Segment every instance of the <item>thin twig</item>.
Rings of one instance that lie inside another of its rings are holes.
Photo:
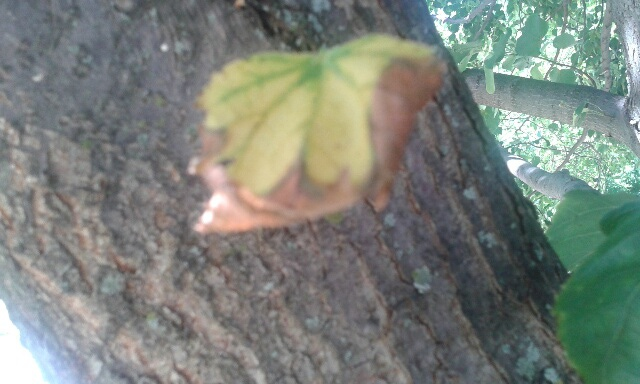
[[[551,63],[555,65],[570,68],[588,79],[594,88],[596,88],[597,84],[595,80],[589,74],[582,70],[572,65],[562,63],[551,60],[541,56],[534,56],[534,57]]]
[[[496,2],[496,0],[492,0],[494,1],[491,1],[490,7],[487,15],[482,25],[474,35],[472,39],[472,41],[478,40],[481,34],[492,19],[494,14],[493,10]]]
[[[584,128],[582,134],[570,149],[561,163],[556,167],[555,172],[557,172],[561,170],[569,161],[572,156],[581,144],[584,142],[588,135],[588,129]]]

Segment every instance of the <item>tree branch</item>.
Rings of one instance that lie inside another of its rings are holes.
[[[533,56],[536,58],[552,63],[553,65],[566,67],[571,69],[575,71],[581,75],[587,78],[591,84],[592,87],[597,88],[597,84],[595,80],[595,79],[586,72],[572,65],[566,64],[550,59],[540,56]]]
[[[584,181],[570,175],[569,171],[565,169],[551,173],[537,167],[518,156],[510,154],[505,150],[501,150],[502,156],[510,172],[516,177],[533,189],[553,199],[561,199],[567,192],[575,190],[595,190]]]
[[[496,92],[490,95],[486,91],[484,71],[477,69],[463,71],[466,82],[472,93],[474,100],[479,104],[557,121],[564,124],[573,125],[573,115],[577,107],[584,106],[587,102],[591,107],[580,127],[594,130],[614,139],[627,147],[635,154],[640,157],[640,144],[634,128],[627,119],[625,108],[628,101],[625,97],[602,91],[595,88],[581,85],[570,85],[501,74],[494,74]]]

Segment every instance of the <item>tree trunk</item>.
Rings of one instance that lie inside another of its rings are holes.
[[[423,1],[246,1],[245,8],[235,9],[232,1],[114,1],[64,0],[48,2],[15,0],[0,2],[0,64],[0,296],[51,383],[526,383],[577,382],[555,337],[550,309],[565,272],[537,225],[531,205],[521,195],[502,162],[496,143],[486,130],[466,86],[452,62],[437,102],[428,106],[409,145],[390,206],[378,215],[364,202],[345,213],[339,222],[324,220],[283,229],[224,236],[199,236],[190,229],[208,195],[204,186],[185,172],[189,158],[198,146],[194,131],[202,115],[192,108],[193,100],[212,72],[230,60],[266,49],[317,49],[372,31],[392,33],[441,46]]]
[[[640,157],[640,142],[633,124],[629,124],[628,113],[628,98],[606,92],[590,87],[578,85],[570,85],[501,74],[494,74],[495,82],[495,94],[490,94],[486,92],[484,71],[478,69],[466,70],[463,74],[476,102],[480,104],[552,120],[565,124],[572,125],[574,114],[577,108],[584,107],[589,108],[580,126],[603,134],[614,139],[631,150],[635,154]]]
[[[625,116],[630,125],[635,129],[633,131],[638,141],[640,141],[640,48],[640,26],[638,22],[640,18],[640,5],[637,0],[610,0],[609,6],[611,6],[613,20],[616,25],[616,29],[621,39],[624,49],[626,69],[627,84],[629,89],[629,94],[625,104]]]

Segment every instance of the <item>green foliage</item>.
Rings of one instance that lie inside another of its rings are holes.
[[[558,49],[562,49],[570,47],[574,45],[575,44],[575,40],[574,36],[569,33],[565,32],[555,37],[553,41],[553,46]]]
[[[499,109],[487,107],[481,111],[486,125],[490,132],[496,135],[500,133],[500,129],[501,112]]]
[[[550,72],[549,79],[554,82],[562,83],[567,84],[575,84],[576,80],[575,71],[570,69],[559,69],[553,68]]]
[[[516,54],[524,56],[538,56],[540,53],[543,40],[549,28],[549,24],[537,14],[534,13],[529,16],[526,21],[520,37],[516,41],[515,50]]]
[[[589,109],[588,109],[587,105],[589,105],[585,102],[577,107],[574,111],[573,114],[573,125],[578,126],[580,126],[583,122]]]
[[[450,48],[461,71],[470,68],[481,68],[485,71],[487,92],[495,92],[495,73],[502,73],[568,84],[578,84],[604,89],[604,77],[601,66],[600,37],[602,30],[602,2],[594,0],[579,2],[560,2],[528,0],[500,2],[485,8],[467,22],[456,25],[445,19],[463,20],[481,4],[480,0],[457,2],[446,0],[428,0],[429,8],[436,17],[436,24],[445,42]],[[491,131],[509,152],[528,160],[543,169],[552,172],[560,165],[601,192],[627,191],[640,194],[640,160],[626,148],[597,133],[591,134],[576,148],[572,148],[584,131],[571,125],[563,125],[538,118],[505,111],[497,115],[491,107],[491,113],[482,113]],[[624,57],[622,47],[614,29],[610,45],[611,60],[610,71],[613,82],[610,92],[622,95],[626,94]],[[537,208],[543,224],[548,223],[555,210],[556,202],[520,184]],[[579,125],[589,110],[585,106],[574,113],[575,123]]]
[[[549,240],[565,266],[570,271],[575,270],[581,263],[595,252],[606,237],[600,228],[599,223],[606,213],[636,199],[633,195],[625,194],[602,195],[587,191],[574,191],[567,194],[558,206],[557,211],[552,220],[552,224],[547,232]]]
[[[619,198],[611,196],[584,196],[573,195],[567,204],[562,203],[558,210],[558,215],[575,215],[576,220],[592,222],[581,229],[574,225],[573,242],[578,247],[582,241],[597,236],[600,243],[579,265],[563,288],[557,300],[555,310],[559,325],[558,334],[572,362],[587,384],[622,384],[638,382],[640,375],[640,199]],[[601,216],[599,233],[594,233],[593,216]],[[556,247],[561,258],[567,259],[568,247]],[[553,224],[572,226],[565,218]],[[613,205],[619,206],[602,216],[602,211]]]
[[[537,208],[543,224],[552,224],[547,233],[554,248],[572,275],[559,297],[555,310],[559,323],[559,335],[573,363],[587,384],[639,382],[640,373],[640,203],[636,195],[640,194],[640,160],[627,149],[601,134],[579,128],[588,113],[594,113],[586,103],[574,110],[573,123],[565,125],[537,118],[487,107],[480,107],[487,126],[507,150],[550,172],[563,167],[601,192],[628,192],[632,194],[607,195],[585,192],[575,192],[567,195],[556,211],[557,202],[533,191],[521,182],[521,187]],[[446,0],[429,0],[429,5],[445,43],[449,42],[461,70],[468,68],[483,68],[487,79],[487,91],[497,91],[492,80],[496,72],[567,84],[586,85],[621,95],[628,93],[622,47],[614,29],[610,45],[610,74],[613,81],[610,89],[606,89],[600,49],[603,10],[602,1],[563,2],[530,0],[499,2],[476,13],[481,1],[457,2]],[[476,16],[464,21],[473,12]]]
[[[509,28],[493,46],[492,54],[484,61],[484,65],[485,79],[486,89],[487,93],[492,94],[495,92],[495,84],[493,68],[497,64],[504,58],[506,46],[508,42],[511,35],[511,31]]]
[[[493,46],[492,54],[485,60],[484,66],[493,68],[497,64],[504,58],[507,44],[512,33],[511,29],[507,29],[500,39]]]
[[[486,92],[492,95],[495,91],[495,82],[494,75],[492,67],[485,66],[484,68],[485,76],[485,84]]]

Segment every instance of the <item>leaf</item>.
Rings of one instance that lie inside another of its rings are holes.
[[[504,52],[508,42],[511,35],[511,31],[509,28],[506,33],[493,45],[493,51],[491,55],[484,62],[484,66],[485,88],[488,94],[492,95],[496,92],[496,87],[495,80],[493,74],[493,67],[501,61],[504,56]]]
[[[541,160],[542,159],[538,156],[534,156],[531,160],[530,163],[535,166],[538,166],[540,164]]]
[[[552,223],[546,234],[552,246],[567,269],[573,271],[588,257],[593,254],[606,237],[599,227],[599,222],[607,212],[635,199],[633,195],[622,194],[610,195],[602,195],[588,191],[574,191],[566,194],[562,201],[558,204],[556,213],[552,219]]]
[[[582,126],[583,123],[587,113],[589,110],[588,106],[588,102],[584,102],[577,107],[576,108],[573,113],[573,125],[577,127]]]
[[[561,69],[563,70],[559,70],[554,81],[559,82],[557,83],[571,84],[575,84],[576,82],[576,78],[575,73],[573,70],[569,69]]]
[[[529,58],[525,57],[517,57],[513,65],[516,69],[523,70],[531,66],[531,61]]]
[[[486,92],[489,94],[494,94],[495,92],[495,82],[494,75],[492,67],[484,66],[485,80],[485,84]]]
[[[522,34],[516,41],[515,51],[518,55],[527,56],[538,56],[540,53],[542,41],[548,30],[548,23],[537,14],[533,14],[528,17],[522,30]]]
[[[623,231],[634,230],[633,225],[623,228],[621,227],[621,223],[628,222],[632,223],[639,220],[640,216],[640,199],[635,199],[605,214],[600,222],[601,229],[605,235],[611,235],[616,230],[620,229]]]
[[[214,193],[196,228],[200,232],[228,232],[287,225],[342,210],[364,198],[372,199],[375,206],[380,209],[386,204],[394,174],[401,160],[404,147],[415,120],[415,114],[433,97],[440,87],[443,66],[429,47],[380,35],[373,35],[315,54],[264,53],[228,64],[222,71],[214,76],[199,98],[198,104],[206,114],[201,132],[203,144],[202,156],[192,161],[191,172],[201,176]]]
[[[530,69],[530,74],[532,78],[537,80],[541,80],[545,77],[544,76],[540,70],[538,65],[536,65]]]
[[[555,311],[559,324],[558,335],[566,349],[570,359],[587,384],[619,384],[637,382],[640,377],[640,204],[637,199],[609,213],[602,223],[608,228],[606,239],[597,249],[572,275],[561,291],[556,304]]]
[[[460,62],[465,56],[471,56],[474,54],[479,52],[482,48],[482,41],[478,40],[478,41],[471,42],[463,44],[455,44],[450,48],[451,53],[456,61],[456,62]]]
[[[512,70],[514,66],[514,63],[517,57],[518,56],[512,55],[508,55],[502,62],[502,68],[506,70]]]
[[[469,61],[470,61],[472,55],[467,55],[459,62],[458,63],[458,69],[461,73],[462,72],[467,69]]]
[[[577,53],[572,54],[571,57],[571,64],[575,66],[577,66],[579,61],[580,61],[580,57],[579,53],[575,52]]]
[[[497,135],[501,133],[500,123],[501,121],[501,113],[499,109],[489,107],[485,107],[482,113],[483,118],[486,126],[493,135]]]
[[[559,35],[555,38],[554,37],[553,46],[558,49],[562,49],[570,47],[574,45],[575,43],[575,38],[570,34],[565,32]]]
[[[511,35],[511,29],[507,29],[500,39],[494,44],[492,50],[492,54],[485,60],[484,64],[485,68],[489,67],[493,68],[497,64],[504,58],[506,46]]]

